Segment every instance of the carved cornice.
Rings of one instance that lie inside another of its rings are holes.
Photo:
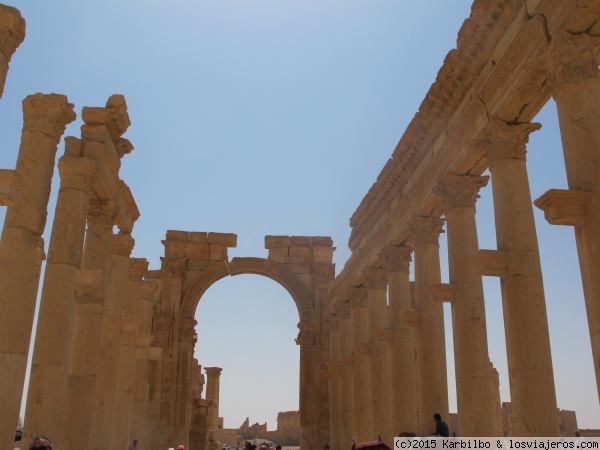
[[[91,199],[89,203],[87,221],[89,226],[92,226],[112,229],[116,220],[118,210],[115,202],[111,200],[101,199]]]
[[[92,190],[92,185],[96,175],[96,165],[92,159],[80,157],[70,157],[64,156],[59,159],[58,165],[61,181],[61,189],[70,189],[81,190],[91,194]]]
[[[561,29],[553,33],[551,43],[548,50],[547,61],[548,70],[552,84],[556,89],[564,83],[573,82],[585,79],[600,79],[600,71],[598,68],[600,60],[594,52],[594,48],[600,43],[600,38],[584,34],[580,34],[574,35],[565,30]]]
[[[475,208],[476,201],[479,197],[479,190],[487,185],[490,176],[474,176],[464,175],[449,174],[440,178],[434,192],[442,198],[444,211],[460,207],[468,207]]]
[[[10,62],[12,56],[16,50],[23,41],[25,37],[26,24],[19,11],[15,8],[4,5],[0,5],[0,50],[4,55],[7,61]]]
[[[135,243],[135,240],[129,235],[120,233],[113,236],[113,241],[112,239],[110,254],[116,256],[130,257],[132,251]]]
[[[176,278],[183,278],[185,273],[186,267],[186,258],[175,258],[161,257],[161,267],[163,278],[171,279]]]
[[[444,232],[443,230],[444,220],[438,217],[426,216],[415,216],[408,225],[408,231],[413,241],[413,245],[430,244],[438,244],[440,234]]]
[[[131,258],[129,264],[128,279],[131,281],[141,281],[144,276],[147,272],[149,264],[146,258]]]
[[[510,124],[491,116],[481,138],[473,144],[484,149],[490,164],[501,159],[520,159],[525,160],[526,150],[526,145],[532,132],[540,129],[542,124],[536,123]]]
[[[41,132],[53,138],[58,143],[65,130],[66,126],[77,118],[73,110],[74,105],[68,102],[66,96],[58,94],[42,94],[38,93],[27,97],[23,101],[23,115],[24,119],[23,132]]]
[[[412,254],[413,250],[412,246],[402,246],[398,247],[394,246],[388,246],[384,249],[383,253],[386,263],[386,267],[388,271],[400,271],[409,274],[409,267],[412,260]]]
[[[354,287],[349,290],[349,300],[348,302],[352,308],[359,307],[367,307],[367,296],[368,292],[367,288],[363,287]]]
[[[387,272],[382,268],[369,267],[363,273],[368,289],[387,289]]]

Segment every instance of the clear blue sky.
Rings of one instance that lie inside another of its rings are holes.
[[[470,10],[470,0],[423,2],[400,0],[207,1],[109,0],[101,2],[67,0],[6,2],[20,9],[27,22],[27,37],[12,59],[4,96],[0,102],[1,168],[14,168],[22,125],[20,100],[35,92],[66,94],[80,116],[82,106],[103,106],[111,93],[125,94],[132,124],[125,136],[135,145],[134,152],[124,158],[121,175],[130,186],[142,215],[134,230],[134,256],[149,258],[151,268],[159,268],[166,229],[237,233],[238,245],[229,255],[265,257],[264,235],[330,235],[338,249],[334,255],[338,274],[348,257],[349,218],[379,173],[418,108]],[[297,333],[298,313],[288,292],[269,279],[246,275],[219,281],[207,291],[197,310],[199,340],[196,353],[202,365],[224,367],[221,383],[221,411],[226,427],[238,427],[246,417],[275,429],[277,411],[298,409],[298,349],[293,340]],[[540,213],[536,216],[542,256],[559,408],[576,409],[580,428],[599,427],[600,414],[572,228],[548,226]],[[533,199],[550,188],[567,187],[554,106],[549,102],[537,119],[544,127],[532,135],[528,157]],[[500,373],[502,401],[510,401],[498,279],[485,279],[490,357]],[[481,248],[496,248],[490,186],[477,204]],[[447,281],[445,236],[441,240],[442,277]],[[452,349],[449,335],[449,385],[454,385]],[[80,120],[67,128],[67,135],[79,135]],[[455,410],[455,391],[450,389],[451,410]],[[54,211],[51,203],[48,231]]]

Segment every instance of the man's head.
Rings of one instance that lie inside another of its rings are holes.
[[[441,419],[441,415],[439,413],[435,413],[433,417],[434,417],[435,422],[439,422]]]
[[[577,437],[581,437],[581,432],[578,430],[575,431],[575,436]]]
[[[176,450],[185,450],[184,446],[183,445],[179,445]]]
[[[51,442],[47,437],[43,436],[36,436],[32,441],[29,446],[29,449],[48,450],[52,450],[53,446]]]

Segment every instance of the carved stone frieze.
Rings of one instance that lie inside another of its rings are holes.
[[[73,111],[74,105],[68,102],[66,96],[58,94],[42,94],[38,93],[27,97],[23,100],[23,112],[24,120],[23,131],[34,132],[40,132],[52,137],[58,143],[65,130],[66,125],[70,123],[76,119],[76,113]]]
[[[161,267],[162,273],[164,278],[170,279],[175,278],[183,278],[185,273],[186,267],[186,258],[175,258],[161,257]]]
[[[111,245],[111,249],[110,254],[115,256],[119,256],[130,257],[132,251],[135,243],[135,241],[131,236],[127,234],[120,233],[114,236]]]
[[[366,282],[368,289],[387,289],[387,272],[383,268],[375,267],[369,267],[364,272],[364,278]]]
[[[479,190],[487,185],[490,176],[475,176],[451,174],[445,176],[440,178],[434,192],[442,198],[444,211],[460,207],[469,207],[474,208],[477,198],[479,198]]]
[[[368,290],[364,287],[354,287],[349,290],[349,300],[348,302],[352,308],[359,307],[367,307],[367,296]]]
[[[526,150],[526,145],[532,132],[540,129],[542,124],[536,123],[510,124],[494,117],[490,117],[487,125],[480,139],[478,139],[474,145],[483,148],[490,163],[502,159],[520,159],[525,160]]]
[[[114,226],[118,211],[115,201],[104,199],[90,199],[88,210],[87,222],[89,226],[111,228]]]
[[[572,34],[563,29],[553,33],[547,56],[547,64],[551,82],[555,88],[567,82],[575,82],[584,79],[600,79],[600,71],[598,67],[600,63],[600,59],[594,50],[600,42],[600,37],[591,36],[587,34]]]
[[[23,41],[25,37],[26,24],[20,13],[16,8],[4,5],[0,5],[0,50],[4,55],[8,63],[10,61],[12,56],[16,50]]]
[[[128,279],[132,281],[141,281],[144,276],[147,272],[149,264],[146,258],[131,258],[129,264]]]
[[[63,156],[58,163],[58,167],[61,179],[61,189],[73,189],[85,191],[90,195],[92,191],[92,184],[96,175],[96,165],[92,159],[80,157],[67,157]]]
[[[427,244],[438,244],[440,234],[444,232],[443,227],[445,221],[441,218],[429,216],[416,216],[410,221],[408,228],[409,233],[413,241],[414,245]]]
[[[412,254],[413,250],[412,246],[388,246],[384,249],[383,254],[385,261],[386,267],[388,271],[400,271],[409,274],[409,267],[412,260]]]

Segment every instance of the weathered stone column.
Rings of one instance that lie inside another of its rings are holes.
[[[446,219],[450,284],[438,286],[443,291],[451,291],[452,328],[453,332],[459,430],[462,436],[497,436],[494,399],[488,350],[483,286],[477,258],[479,248],[475,216],[475,204],[479,190],[487,185],[489,177],[450,174],[441,179],[437,187],[437,194],[442,197],[444,214]]]
[[[220,376],[223,369],[218,367],[206,367],[205,370],[207,375],[206,392],[206,398],[208,409],[208,430],[216,430],[217,428],[219,413],[219,400],[220,380]]]
[[[376,438],[378,434],[384,442],[393,442],[394,432],[392,426],[393,411],[392,404],[392,384],[391,357],[389,351],[389,342],[386,343],[388,328],[387,293],[387,272],[381,268],[368,268],[365,274],[368,291],[367,309],[368,313],[368,338],[371,346],[370,361],[370,371],[371,409],[374,431],[370,439]]]
[[[551,78],[555,87],[554,97],[557,107],[569,190],[550,190],[534,203],[544,210],[548,221],[553,224],[574,226],[595,370],[598,394],[600,399],[600,278],[597,273],[600,266],[600,89],[599,61],[596,51],[599,39],[585,34],[573,35],[563,30],[553,34],[549,55]]]
[[[67,390],[65,412],[62,422],[60,436],[61,448],[72,450],[88,448],[92,423],[97,376],[100,366],[100,353],[104,305],[104,296],[108,270],[113,227],[116,219],[117,209],[113,201],[92,199],[89,204],[87,220],[88,227],[86,233],[82,264],[82,268],[97,277],[97,285],[89,289],[76,290],[77,309],[76,310],[71,361],[69,369],[69,384]]]
[[[329,375],[329,387],[330,411],[330,448],[333,450],[342,450],[341,441],[341,395],[342,397],[341,383],[340,342],[339,319],[336,317],[330,317],[330,352]]]
[[[49,95],[36,94],[28,97],[23,101],[24,124],[15,175],[19,180],[18,197],[15,203],[7,208],[0,246],[0,295],[2,310],[0,317],[0,380],[0,399],[3,406],[0,410],[0,445],[9,449],[14,443],[14,435],[19,415],[39,281],[41,264],[44,257],[42,234],[44,230],[57,146],[67,124],[75,119],[73,105],[68,103],[66,96],[53,94]]]
[[[198,322],[194,319],[183,319],[180,325],[178,354],[178,383],[177,398],[178,406],[175,430],[175,440],[188,448],[190,422],[191,424],[191,401],[192,397],[191,392],[192,372],[194,351],[194,347],[197,337],[195,331],[195,327]],[[215,400],[216,416],[218,421],[219,383],[220,369],[219,374],[216,379],[217,387],[216,391],[217,396]]]
[[[25,21],[17,9],[6,5],[0,5],[0,97],[2,96],[8,71],[10,59],[16,50],[23,41],[25,37]]]
[[[525,124],[511,125],[492,117],[480,143],[485,150],[490,163],[497,239],[497,247],[506,261],[506,275],[500,278],[503,286],[503,305],[514,430],[515,436],[559,436],[559,430],[547,318],[539,253],[525,159],[527,141],[530,133],[540,128],[540,124]]]
[[[127,297],[121,322],[122,329],[119,370],[119,377],[117,383],[117,394],[115,404],[115,412],[113,416],[113,429],[112,444],[115,449],[131,444],[130,426],[126,426],[131,423],[133,406],[134,384],[136,377],[138,338],[138,333],[140,326],[140,301],[143,279],[148,269],[148,261],[143,258],[131,258],[129,264],[127,292]],[[139,440],[140,435],[134,437]]]
[[[71,359],[76,307],[74,288],[76,272],[81,266],[87,213],[92,184],[95,177],[96,167],[93,161],[87,158],[78,156],[63,156],[58,163],[61,180],[54,217],[43,284],[27,401],[25,430],[28,440],[40,435],[55,436],[56,445],[60,445],[59,438],[67,395],[68,379],[68,371]],[[81,141],[75,138],[66,138],[66,155],[80,155]]]
[[[101,358],[97,381],[94,409],[90,442],[90,448],[96,450],[106,450],[108,437],[113,435],[113,417],[115,410],[121,358],[122,316],[126,302],[130,255],[134,245],[134,239],[128,234],[120,233],[114,236],[111,244],[110,267],[105,288],[105,302],[101,341]],[[127,443],[111,443],[110,449],[116,449]]]
[[[367,289],[360,287],[351,288],[350,294],[351,316],[351,326],[353,330],[353,351],[354,355],[353,364],[353,426],[354,432],[352,436],[357,442],[370,441],[374,433],[374,428],[372,416],[372,408],[370,356],[371,350],[369,342],[368,330]]]
[[[349,301],[338,301],[336,307],[339,317],[339,343],[341,367],[341,390],[340,413],[341,428],[340,431],[340,449],[349,448],[352,444],[352,439],[354,435],[354,428],[353,424],[354,410],[353,401],[354,397],[353,390],[353,331],[351,317],[351,309]]]
[[[393,340],[390,344],[391,358],[391,367],[393,376],[392,387],[393,420],[392,426],[395,437],[401,432],[411,432],[416,433],[418,429],[418,406],[414,326],[409,324],[407,314],[412,310],[409,275],[409,266],[411,259],[412,247],[390,247],[386,248],[384,253],[388,275],[388,292],[389,304],[388,308],[389,322],[394,334]]]
[[[435,429],[433,414],[438,413],[446,420],[449,414],[447,380],[446,352],[445,343],[443,308],[441,303],[434,301],[431,291],[431,286],[440,283],[439,238],[444,223],[442,219],[435,217],[424,217],[418,216],[413,219],[409,226],[409,233],[413,240],[414,249],[415,285],[415,308],[418,313],[419,323],[417,329],[417,364],[419,407],[419,430],[417,434],[423,436],[430,435]]]

